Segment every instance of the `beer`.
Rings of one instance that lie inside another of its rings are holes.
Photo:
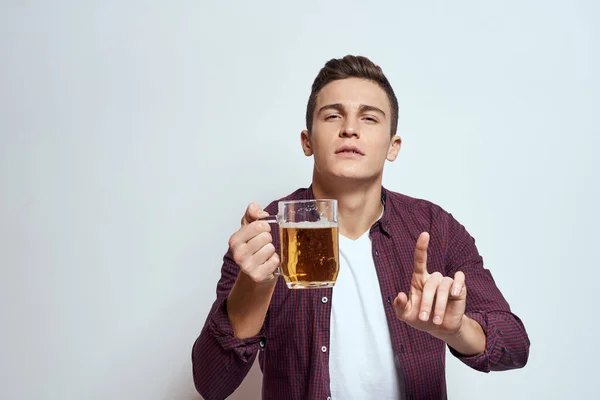
[[[314,288],[333,287],[339,271],[339,258],[338,229],[337,224],[325,220],[317,222],[280,223],[281,260],[281,272],[289,288]]]

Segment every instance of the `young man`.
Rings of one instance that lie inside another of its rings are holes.
[[[380,68],[364,57],[348,56],[328,61],[315,80],[306,111],[307,129],[301,132],[302,148],[306,156],[314,156],[313,185],[290,194],[285,199],[333,198],[338,200],[340,271],[335,288],[315,290],[290,290],[275,273],[280,261],[278,232],[259,218],[276,213],[277,201],[262,210],[257,204],[250,204],[242,220],[242,227],[231,236],[217,289],[217,297],[192,351],[193,373],[197,390],[207,399],[224,399],[240,385],[258,354],[263,374],[263,399],[438,399],[446,397],[445,372],[445,345],[449,347],[452,354],[471,367],[484,372],[524,367],[528,358],[529,340],[522,322],[514,315],[483,264],[472,237],[451,215],[435,204],[389,191],[381,186],[384,162],[396,160],[402,140],[397,136],[398,104],[392,88]]]

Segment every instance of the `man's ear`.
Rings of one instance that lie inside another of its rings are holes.
[[[313,155],[313,153],[310,134],[308,130],[303,130],[301,133],[301,143],[303,150],[304,154],[308,157]]]
[[[387,156],[387,160],[391,162],[395,161],[400,150],[402,141],[400,137],[396,135],[391,138]]]

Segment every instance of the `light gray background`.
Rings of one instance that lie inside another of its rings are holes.
[[[311,84],[321,66],[330,58],[351,54],[365,54],[383,67],[398,95],[400,106],[399,133],[404,141],[398,161],[387,166],[383,183],[390,189],[435,202],[454,214],[476,239],[486,264],[515,312],[523,319],[532,341],[529,365],[519,371],[479,374],[449,357],[447,379],[451,399],[600,398],[597,377],[599,355],[598,338],[599,161],[599,7],[595,1],[437,1],[339,2],[284,4],[271,0],[260,4],[184,1],[35,1],[3,1],[0,11],[0,287],[1,303],[0,398],[14,399],[198,399],[191,378],[190,352],[211,304],[226,244],[251,200],[264,204],[310,183],[312,159],[304,158],[298,141]],[[260,372],[255,368],[232,399],[255,399],[260,395]]]

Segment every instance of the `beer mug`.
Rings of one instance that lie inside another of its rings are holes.
[[[278,215],[260,219],[272,223],[279,224],[280,244],[280,256],[281,262],[279,272],[284,278],[289,289],[317,288],[326,288],[334,286],[339,272],[339,241],[337,211],[337,200],[325,199],[311,200],[282,201],[278,202]]]

